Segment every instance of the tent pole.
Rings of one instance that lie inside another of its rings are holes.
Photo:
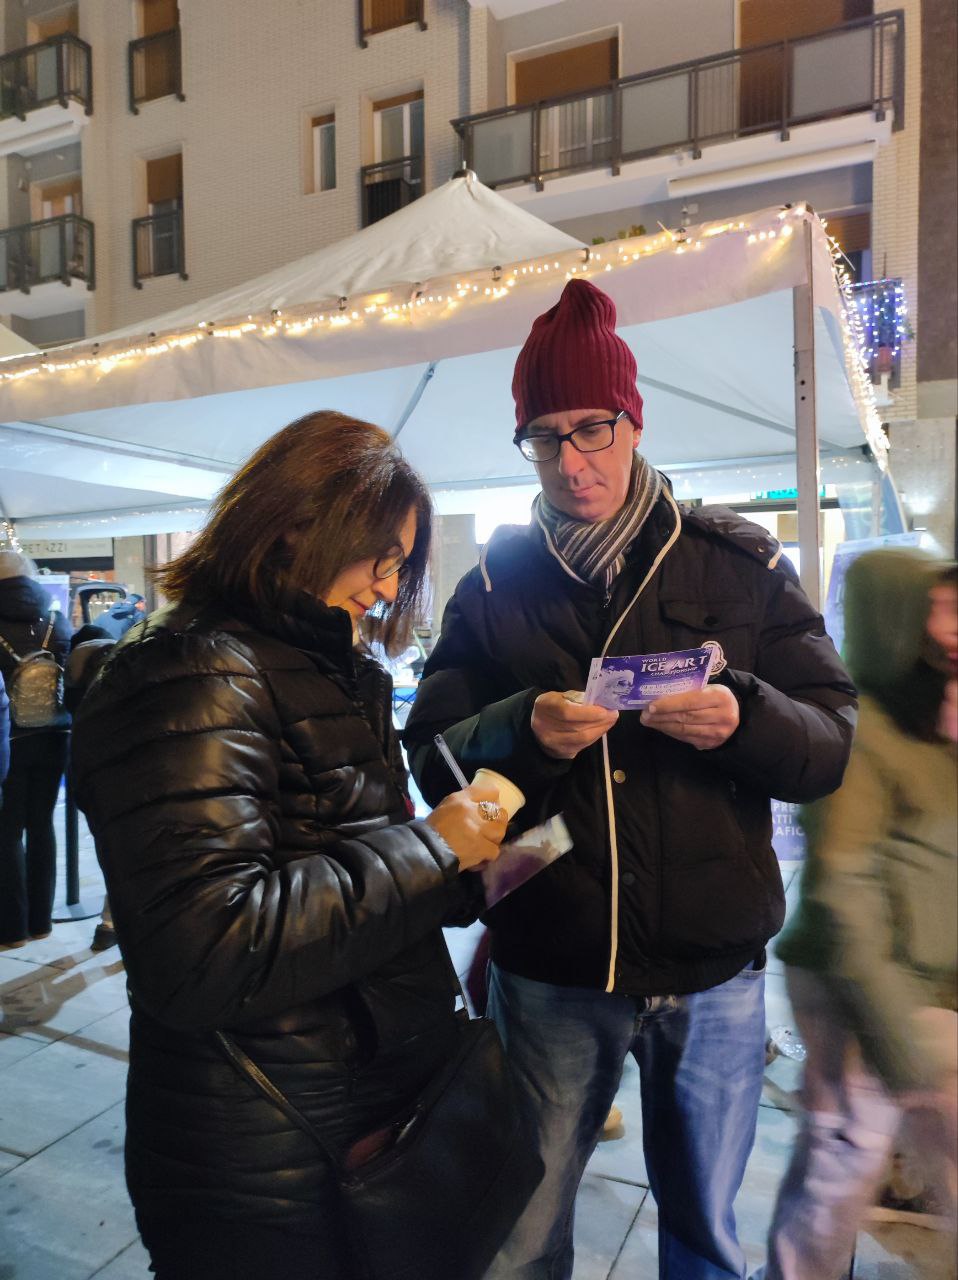
[[[807,219],[803,224],[805,267],[805,283],[793,288],[793,308],[798,539],[800,554],[800,577],[803,588],[815,608],[820,609],[822,604],[820,552],[819,451],[816,387],[813,268],[811,226]]]

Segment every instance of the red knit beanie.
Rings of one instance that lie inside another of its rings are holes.
[[[615,333],[616,313],[613,301],[603,292],[585,280],[569,280],[557,304],[536,319],[516,362],[512,391],[516,404],[517,429],[542,415],[576,409],[607,408],[627,412],[635,425],[642,427],[643,400],[636,387],[637,365],[629,346]]]

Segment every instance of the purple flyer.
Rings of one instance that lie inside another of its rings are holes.
[[[593,659],[583,699],[584,703],[599,705],[611,710],[643,709],[660,697],[705,689],[716,655],[715,648],[704,646],[686,650],[644,655],[611,656]]]
[[[513,841],[502,845],[498,860],[485,865],[480,872],[484,884],[487,909],[519,887],[571,848],[572,841],[562,815],[557,815],[544,823],[523,833]]]

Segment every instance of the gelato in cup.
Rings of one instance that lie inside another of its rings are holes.
[[[517,786],[507,778],[495,771],[481,767],[474,775],[473,783],[480,783],[496,788],[498,792],[498,804],[505,810],[511,820],[525,803],[525,796]]]

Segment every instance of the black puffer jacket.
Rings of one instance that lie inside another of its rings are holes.
[[[770,797],[808,801],[838,787],[847,761],[854,726],[854,687],[781,550],[765,531],[722,508],[681,511],[666,491],[649,517],[610,598],[569,578],[532,529],[499,529],[479,567],[463,578],[447,610],[405,733],[412,770],[431,803],[451,788],[447,771],[431,744],[440,729],[468,773],[484,765],[513,778],[530,800],[520,815],[524,825],[563,811],[575,843],[574,849],[489,912],[493,958],[507,970],[546,983],[601,987],[634,995],[681,994],[719,984],[755,958],[783,922],[782,882],[771,846]],[[610,654],[645,654],[692,647],[707,639],[720,643],[728,666],[719,678],[740,701],[741,726],[718,750],[699,751],[640,724],[638,712],[624,712],[608,735],[569,763],[546,757],[530,730],[531,707],[541,691],[584,689],[591,659],[602,653],[611,634]]]
[[[75,718],[74,769],[78,796],[94,834],[129,980],[132,1010],[126,1175],[140,1212],[242,1218],[304,1232],[334,1231],[331,1175],[316,1146],[240,1079],[215,1046],[213,1029],[225,1029],[332,1141],[347,1143],[402,1111],[442,1062],[454,1039],[453,986],[440,925],[470,918],[466,898],[475,878],[459,876],[456,857],[425,823],[411,821],[402,768],[391,733],[389,681],[379,666],[352,656],[350,622],[345,612],[303,602],[255,628],[242,620],[195,615],[186,607],[165,610],[127,633],[88,692]]]
[[[16,576],[0,580],[0,634],[20,657],[40,647],[50,622],[51,597],[35,580],[25,576]],[[47,647],[53,652],[61,666],[65,664],[69,650],[71,630],[67,619],[57,610],[53,616],[53,628]],[[68,729],[71,717],[64,711],[55,724],[48,728],[28,729],[11,727],[12,739]],[[0,645],[0,671],[8,685],[17,664],[4,647]]]

